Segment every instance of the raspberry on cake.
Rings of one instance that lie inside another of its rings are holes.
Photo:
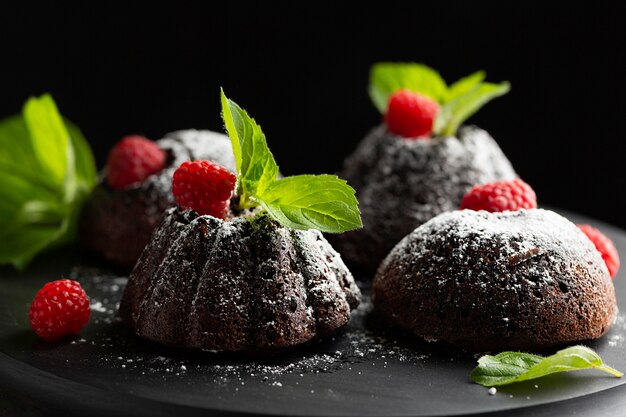
[[[108,183],[112,188],[120,190],[144,180],[149,176],[158,172],[163,169],[166,159],[166,153],[154,142],[144,137],[136,135],[131,135],[124,138],[116,144],[109,154],[107,161],[107,177]]]
[[[387,111],[385,115],[385,122],[389,130],[394,134],[408,138],[428,138],[432,131],[435,119],[440,110],[439,104],[435,101],[423,95],[404,89],[391,95],[389,99],[389,103]]]
[[[495,141],[486,131],[474,126],[462,126],[463,122],[488,101],[507,92],[509,88],[507,83],[495,84],[484,82],[485,73],[477,72],[449,86],[436,71],[421,64],[407,63],[380,63],[373,66],[370,78],[369,92],[373,102],[384,117],[384,123],[373,129],[344,161],[342,175],[357,191],[364,228],[332,238],[332,242],[347,262],[366,273],[374,271],[396,243],[418,226],[440,213],[458,209],[464,195],[475,185],[517,178],[514,169]]]
[[[210,215],[217,218],[224,219],[228,209],[237,178],[232,172],[218,164],[207,161],[186,161],[173,174],[173,193],[179,206],[183,208],[191,208],[201,215]]]
[[[213,132],[192,129],[170,133],[153,144],[165,154],[165,165],[157,172],[129,185],[122,189],[117,189],[110,187],[107,180],[103,180],[93,191],[82,210],[80,222],[80,239],[82,243],[109,261],[129,269],[133,267],[150,238],[151,234],[166,210],[176,204],[172,189],[172,177],[174,172],[183,162],[193,160],[207,160],[220,164],[232,172],[236,169],[230,141],[227,136]]]
[[[36,295],[29,309],[29,318],[32,329],[39,337],[47,341],[53,341],[66,336],[79,333],[89,319],[91,312],[89,298],[78,282],[67,279],[62,279],[47,283]]]
[[[354,190],[339,178],[329,175],[306,175],[278,178],[278,167],[266,143],[259,125],[242,109],[222,94],[222,113],[232,144],[237,171],[236,177],[226,168],[207,161],[185,162],[174,174],[173,185],[178,207],[169,209],[143,252],[131,274],[120,306],[120,314],[133,328],[137,335],[167,345],[204,350],[273,353],[325,338],[347,324],[351,310],[359,305],[360,293],[350,272],[320,231],[337,233],[361,226]],[[231,211],[226,215],[237,182],[236,198],[232,198]]]
[[[506,181],[500,181],[473,187],[462,199],[460,209],[483,210],[491,212],[513,211],[523,209],[528,209],[537,208],[537,201],[535,191],[526,183],[517,177],[517,179]]]

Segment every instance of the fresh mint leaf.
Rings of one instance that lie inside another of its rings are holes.
[[[370,72],[369,94],[373,102],[381,113],[385,113],[387,109],[389,96],[403,88],[429,97],[437,101],[441,107],[440,112],[436,119],[433,131],[438,135],[450,136],[455,134],[460,125],[489,101],[508,92],[510,88],[509,83],[505,82],[498,84],[484,82],[486,74],[482,71],[478,71],[447,86],[438,72],[422,64],[414,63],[404,63],[382,62],[374,65]]]
[[[360,215],[354,189],[344,181],[333,175],[298,175],[277,180],[262,194],[257,197],[261,202],[264,208],[276,219],[284,225],[294,229],[309,229],[313,228],[328,233],[338,233],[362,227]]]
[[[41,250],[72,241],[76,236],[76,227],[81,206],[96,181],[96,170],[92,153],[80,130],[61,116],[51,96],[45,95],[38,98],[30,98],[25,105],[21,115],[13,116],[0,121],[0,171],[0,264],[10,263],[21,269]]]
[[[373,102],[381,113],[385,113],[387,109],[389,96],[395,92],[402,89],[407,89],[429,97],[441,103],[447,96],[448,92],[446,84],[438,72],[425,65],[416,63],[402,63],[382,62],[374,65],[370,72],[369,94]]]
[[[222,115],[227,131],[231,139],[238,172],[238,193],[241,197],[240,205],[244,208],[255,204],[249,200],[254,196],[263,192],[278,176],[278,167],[267,145],[265,137],[259,125],[240,107],[233,101],[227,98],[222,89],[221,93]]]
[[[479,84],[485,79],[486,75],[484,71],[478,71],[457,81],[448,87],[448,92],[446,102],[456,98],[469,92]]]
[[[79,186],[87,189],[91,189],[91,186],[97,182],[97,173],[94,156],[88,143],[81,130],[66,118],[64,121],[69,134],[75,157],[75,167],[76,175]]]
[[[488,387],[499,386],[542,377],[554,373],[588,369],[597,369],[617,377],[622,377],[623,373],[605,365],[599,355],[590,348],[578,345],[570,347],[559,351],[554,355],[546,357],[520,352],[503,352],[495,356],[485,355],[478,360],[478,365],[472,372],[470,376],[473,382]]]
[[[238,174],[243,171],[242,166],[243,162],[242,149],[242,137],[245,136],[245,126],[242,122],[243,118],[239,114],[245,112],[238,105],[227,98],[222,88],[220,92],[222,116],[227,132],[230,137]],[[235,113],[239,117],[234,117]]]
[[[68,154],[73,148],[68,147],[69,134],[54,102],[48,93],[42,96],[29,98],[23,109],[23,117],[30,135],[30,142],[40,165],[50,177],[54,184],[60,186],[66,182]]]
[[[24,178],[28,178],[32,181],[45,186],[52,190],[58,189],[58,185],[56,185],[44,171],[39,162],[30,141],[28,129],[21,115],[12,116],[0,121],[0,149],[6,150],[0,153],[0,170],[18,175]]]
[[[18,268],[22,268],[43,248],[49,245],[65,231],[67,226],[64,222],[67,210],[58,195],[44,187],[35,187],[30,179],[21,177],[10,171],[4,171],[0,169],[0,264],[12,263]]]
[[[506,94],[510,89],[510,85],[507,81],[499,84],[487,83],[480,83],[465,93],[458,96],[442,106],[441,110],[435,121],[435,125],[434,129],[435,133],[445,136],[450,136],[455,134],[459,126],[488,102],[495,98]]]
[[[273,157],[267,146],[265,137],[259,125],[240,107],[226,96],[222,90],[221,94],[222,114],[226,128],[231,140],[238,170],[237,193],[240,197],[240,208],[248,208],[261,205],[271,217],[286,227],[297,229],[317,229],[323,232],[337,233],[358,228],[362,225],[354,190],[344,181],[332,175],[303,175],[277,179],[278,169]]]
[[[15,228],[7,231],[3,231],[0,243],[0,264],[12,264],[17,270],[23,270],[39,252],[49,247],[51,243],[57,240],[65,233],[66,229],[67,223],[63,223],[63,227],[59,227],[42,225],[33,225],[21,226],[19,230]]]

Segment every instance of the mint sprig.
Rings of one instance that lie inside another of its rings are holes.
[[[277,179],[278,167],[267,145],[265,137],[259,125],[240,107],[233,101],[227,98],[222,89],[221,94],[222,114],[227,132],[231,139],[238,173],[236,193],[240,198],[240,208],[244,209],[259,206],[263,207],[271,217],[283,225],[293,229],[315,229],[329,233],[338,233],[362,227],[360,215],[354,189],[344,181],[333,175],[300,175]]]
[[[444,80],[437,71],[425,65],[416,63],[399,63],[383,62],[373,65],[370,72],[370,78],[369,93],[372,100],[375,105],[381,113],[385,113],[387,109],[389,96],[395,92],[402,89],[407,89],[424,95],[439,102],[443,101],[447,98],[448,88]]]
[[[599,355],[590,348],[581,345],[570,347],[559,351],[555,354],[547,357],[521,352],[503,352],[495,356],[485,355],[478,360],[478,365],[472,372],[470,377],[473,382],[488,387],[499,386],[538,378],[555,373],[587,369],[596,369],[610,374],[618,378],[622,377],[623,373],[605,365]]]
[[[404,63],[382,62],[374,65],[370,72],[369,94],[373,102],[381,113],[386,112],[389,96],[401,89],[406,89],[429,97],[437,101],[441,105],[441,110],[434,123],[434,131],[435,135],[448,136],[455,135],[460,125],[475,113],[488,102],[495,98],[506,94],[510,89],[510,85],[507,81],[497,84],[484,82],[485,74],[482,70],[461,79],[449,86],[445,82],[438,72],[423,64],[413,63]]]
[[[31,98],[25,103],[22,113],[0,121],[0,219],[0,264],[12,264],[19,269],[24,268],[37,253],[47,248],[69,242],[76,237],[78,218],[82,204],[88,193],[95,184],[97,175],[93,156],[88,144],[79,129],[61,116],[51,96],[47,94],[37,98]]]
[[[261,195],[278,176],[278,167],[267,145],[265,137],[259,125],[242,109],[234,102],[226,97],[222,90],[221,97],[223,118],[227,132],[231,140],[238,173],[238,183],[236,192],[240,197],[240,207],[247,208],[255,206],[254,196]]]

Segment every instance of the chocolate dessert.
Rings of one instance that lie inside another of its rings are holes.
[[[535,350],[551,346],[597,338],[605,334],[616,318],[617,310],[614,288],[605,263],[593,244],[575,225],[556,213],[539,209],[494,213],[466,210],[441,214],[416,229],[399,243],[381,264],[373,283],[373,301],[377,309],[394,325],[428,341],[442,340],[472,351]]]
[[[346,161],[343,176],[356,188],[363,221],[363,229],[345,233],[336,237],[333,242],[346,261],[368,270],[374,270],[397,242],[417,227],[440,213],[458,209],[464,194],[475,185],[505,179],[512,179],[517,176],[510,163],[491,136],[485,131],[476,127],[464,127],[459,130],[457,137],[445,137],[428,140],[407,140],[389,132],[384,124],[372,131]]]
[[[479,71],[448,86],[438,72],[422,64],[412,63],[377,63],[371,70],[369,91],[371,99],[383,116],[383,123],[371,131],[346,160],[341,175],[356,188],[361,207],[364,228],[339,236],[333,243],[348,263],[366,272],[373,272],[396,243],[418,226],[440,213],[457,209],[464,194],[473,186],[478,184],[515,178],[516,174],[508,160],[492,137],[485,131],[476,127],[462,127],[462,123],[487,102],[510,91],[507,82],[496,84],[484,82],[485,72]]]
[[[221,351],[274,352],[327,337],[348,322],[350,311],[359,304],[360,293],[350,273],[338,255],[317,230],[291,230],[262,214],[250,219],[239,217],[226,221],[208,215],[200,216],[194,212],[173,208],[168,211],[130,276],[120,308],[120,313],[132,326],[139,336],[168,345],[189,348]]]
[[[361,226],[355,191],[339,178],[329,175],[304,175],[278,178],[279,170],[259,125],[242,109],[222,93],[222,113],[232,144],[238,175],[213,162],[200,160],[185,162],[173,173],[173,193],[178,207],[169,209],[131,273],[120,307],[120,313],[139,336],[167,345],[202,350],[259,353],[273,353],[324,338],[347,324],[351,310],[359,305],[360,293],[351,274],[339,256],[320,232],[338,233]]]
[[[153,230],[160,220],[165,210],[176,204],[172,192],[172,174],[183,161],[205,159],[214,161],[232,170],[236,169],[230,142],[227,136],[209,131],[185,130],[170,133],[155,143],[166,152],[166,165],[162,170],[140,182],[123,189],[114,189],[106,182],[106,171],[84,206],[80,222],[80,237],[83,244],[110,261],[127,268],[132,268],[149,240]]]

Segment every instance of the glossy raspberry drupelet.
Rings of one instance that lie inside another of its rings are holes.
[[[110,152],[107,161],[107,181],[110,186],[115,189],[123,189],[133,184],[138,183],[146,179],[147,177],[160,171],[164,168],[166,161],[166,153],[154,142],[144,137],[136,135],[124,137],[120,142],[119,141]]]
[[[78,282],[67,279],[62,279],[47,283],[36,295],[30,307],[29,316],[31,327],[38,336],[47,341],[53,341],[68,335],[79,333],[89,319],[91,312],[89,298]]]
[[[224,167],[209,161],[189,161],[183,163],[173,174],[173,193],[180,207],[194,210],[202,215],[210,215],[217,218],[224,219],[226,215],[237,179],[235,175]]]
[[[466,193],[461,202],[461,209],[482,210],[490,212],[515,211],[522,209],[530,209],[537,208],[537,204],[536,195],[533,189],[526,183],[520,179],[513,179],[515,180],[500,181],[473,187],[470,191]]]
[[[431,134],[435,119],[440,110],[439,104],[435,101],[429,98],[405,89],[390,95],[387,112],[385,115],[385,122],[389,130],[394,134],[408,138],[426,138]]]
[[[616,276],[619,269],[620,263],[618,252],[612,241],[605,235],[597,229],[587,224],[579,225],[577,226],[594,244],[597,249],[601,254],[612,279]]]

